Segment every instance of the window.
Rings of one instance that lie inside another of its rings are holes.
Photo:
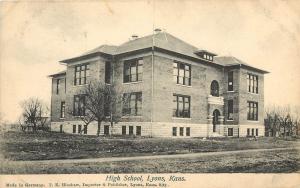
[[[250,128],[247,128],[247,136],[250,136]]]
[[[109,125],[105,125],[104,128],[104,135],[109,135]]]
[[[122,135],[126,135],[126,126],[122,126]]]
[[[233,136],[233,128],[228,128],[228,136]]]
[[[254,93],[258,93],[258,76],[256,75],[251,74],[247,74],[247,80],[248,92]]]
[[[136,134],[137,136],[141,136],[141,126],[136,126]]]
[[[248,101],[248,111],[247,120],[251,120],[256,121],[258,120],[258,104],[259,103],[255,102]]]
[[[217,97],[219,97],[219,85],[217,81],[215,79],[213,82],[212,80],[211,87],[211,95]]]
[[[105,83],[110,84],[111,82],[111,75],[112,77],[111,72],[111,62],[105,62]]]
[[[87,125],[84,125],[84,134],[87,134]]]
[[[129,135],[133,135],[133,126],[129,126]]]
[[[258,136],[258,129],[256,129],[256,136]]]
[[[73,108],[74,113],[73,111],[74,116],[85,116],[85,95],[75,95],[74,98],[74,110]]]
[[[61,118],[65,118],[65,103],[63,100],[61,103],[61,111],[60,116]]]
[[[82,126],[80,125],[78,125],[78,133],[81,133],[82,129]]]
[[[172,130],[172,134],[173,136],[177,136],[177,127],[173,127]]]
[[[190,117],[190,96],[186,96],[174,94],[173,97],[173,117],[177,117],[188,118]]]
[[[228,91],[233,91],[233,71],[229,72],[228,73]]]
[[[252,129],[252,136],[254,136],[254,129]]]
[[[123,79],[124,83],[140,81],[142,81],[143,73],[143,59],[136,59],[132,60],[129,60],[124,62],[124,73],[123,71],[124,76]]]
[[[76,133],[76,125],[73,125],[73,133]]]
[[[61,123],[60,128],[60,133],[63,133],[63,125]]]
[[[142,92],[136,92],[132,93],[124,93],[123,96],[123,109],[122,111],[123,115],[135,116],[139,116],[142,115]]]
[[[60,83],[60,79],[57,79],[56,82],[56,94],[59,94],[59,89]]]
[[[186,136],[190,136],[190,127],[186,127]]]
[[[184,134],[184,128],[182,127],[180,127],[180,136],[183,136]]]
[[[205,53],[204,52],[203,57],[205,59],[213,61],[211,60],[213,60],[213,56]]]
[[[227,119],[229,120],[233,120],[233,100],[228,100],[228,115]]]
[[[173,75],[174,81],[178,84],[186,85],[190,86],[191,84],[191,65],[186,64],[179,62],[174,62],[173,65]]]
[[[75,66],[75,72],[74,81],[74,85],[80,85],[87,84],[87,80],[89,76],[89,64],[85,64],[83,65],[79,65]]]

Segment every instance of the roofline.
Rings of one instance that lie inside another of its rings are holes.
[[[193,61],[195,61],[199,63],[202,63],[206,65],[212,66],[216,66],[221,68],[225,66],[216,63],[212,61],[209,61],[205,59],[192,57],[192,56],[187,55],[176,52],[161,48],[157,47],[153,47],[155,48],[162,52],[168,53],[171,54],[175,54],[177,55]]]
[[[109,54],[101,52],[96,52],[92,53],[84,55],[79,56],[72,58],[67,59],[59,61],[61,63],[67,64],[69,63],[78,61],[91,58],[91,57],[100,56],[105,56],[109,58],[113,56],[112,54]]]
[[[187,55],[172,51],[162,48],[154,46],[153,49],[157,51],[164,52],[162,53],[167,53],[172,55],[176,55],[190,60],[195,61],[199,63],[202,63],[206,65],[219,67],[221,68],[225,67],[223,65],[217,64],[213,62],[204,59],[198,58],[197,58]],[[115,56],[120,58],[120,57],[128,55],[135,53],[138,53],[150,51],[152,50],[152,47],[147,47],[145,48],[144,48],[132,51],[126,52],[119,54],[115,55]]]
[[[238,65],[233,65],[225,66],[223,67],[230,68],[242,68],[240,67],[245,68],[252,70],[265,74],[271,73],[265,70],[253,67],[248,65],[242,64],[236,64]]]
[[[47,76],[49,77],[53,77],[51,78],[56,77],[62,75],[66,75],[66,71],[62,72],[60,72],[55,74],[49,75]]]
[[[206,65],[224,68],[228,67],[229,68],[233,68],[237,66],[239,67],[243,67],[254,70],[260,72],[264,74],[271,73],[262,69],[256,68],[252,66],[243,64],[229,65],[223,65],[210,61],[201,58],[197,58],[187,55],[173,51],[162,48],[153,45],[153,49],[162,52],[167,53],[172,55],[176,55],[196,62],[205,64]],[[113,57],[119,58],[132,54],[145,52],[153,50],[152,49],[152,45],[148,47],[142,48],[135,50],[130,51],[117,54],[111,54],[100,52],[96,52],[84,55],[78,56],[73,58],[67,59],[58,62],[65,64],[87,59],[98,56],[102,56],[111,59],[115,58]],[[54,74],[49,76],[50,77],[56,76],[60,74]]]

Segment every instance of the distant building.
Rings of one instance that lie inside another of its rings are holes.
[[[97,122],[93,123],[86,127],[79,117],[85,113],[77,109],[80,105],[84,105],[84,97],[78,93],[90,80],[99,79],[108,84],[113,82],[125,91],[123,95],[130,96],[130,101],[119,109],[123,119],[111,129],[108,122],[103,124],[101,128],[101,135],[106,134],[131,135],[161,137],[199,137],[222,136],[264,136],[264,75],[266,71],[251,66],[232,56],[218,56],[214,53],[193,46],[165,32],[156,29],[156,34],[139,38],[135,36],[129,41],[119,46],[103,45],[82,55],[61,61],[66,67],[66,71],[51,75],[52,79],[51,120],[51,130],[77,134],[84,129],[83,134],[95,135],[97,131]],[[72,109],[73,115],[67,112],[67,109]]]

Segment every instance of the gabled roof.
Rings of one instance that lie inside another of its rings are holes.
[[[164,32],[159,32],[155,34],[142,37],[128,41],[118,46],[108,45],[102,45],[79,56],[61,61],[61,62],[66,63],[70,62],[75,61],[81,58],[88,58],[97,54],[104,54],[113,56],[144,49],[150,49],[152,48],[159,49],[192,58],[197,60],[198,58],[201,62],[205,62],[208,64],[223,66],[243,65],[245,66],[255,68],[246,63],[234,57],[230,56],[215,56],[213,62],[209,61],[198,54],[198,52],[206,52],[213,55],[217,55],[204,49],[200,49],[192,45],[187,43],[180,39],[168,33]],[[266,71],[260,69],[254,68],[261,71],[267,73]]]

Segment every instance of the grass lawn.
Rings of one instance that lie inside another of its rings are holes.
[[[299,172],[300,168],[300,160],[299,151],[295,150],[291,150],[287,151],[270,151],[247,153],[242,153],[231,155],[206,156],[184,159],[185,158],[175,159],[161,159],[149,160],[131,161],[109,162],[98,163],[96,162],[89,162],[73,164],[72,163],[58,164],[54,162],[52,163],[40,164],[30,163],[30,164],[23,162],[17,164],[17,165],[12,162],[6,162],[0,169],[0,174],[68,174],[72,173],[79,174],[83,173],[87,174],[92,173],[282,173]]]
[[[62,134],[58,133],[43,133],[35,134],[16,132],[7,132],[1,135],[0,145],[1,153],[0,159],[2,160],[0,168],[0,174],[45,173],[171,173],[175,172],[188,173],[196,173],[209,172],[213,173],[234,172],[299,172],[300,169],[299,164],[300,158],[298,149],[278,151],[269,151],[220,155],[214,156],[205,156],[190,158],[183,158],[130,161],[108,162],[87,162],[74,164],[70,163],[56,164],[55,161],[48,163],[41,164],[21,162],[22,161],[31,160],[72,159],[130,156],[157,155],[223,151],[229,151],[251,149],[260,149],[296,147],[300,146],[298,139],[287,140],[268,138],[259,138],[256,140],[245,138],[217,138],[204,140],[200,138],[187,138],[183,139],[161,138],[123,138],[119,137],[111,138]],[[20,161],[17,165],[14,161]]]
[[[3,133],[0,141],[1,157],[3,159],[14,160],[34,160],[69,159],[91,158],[106,157],[130,156],[153,155],[172,154],[198,152],[225,151],[251,149],[274,148],[295,147],[300,146],[299,142],[296,140],[287,141],[270,138],[258,138],[258,140],[250,140],[247,138],[220,138],[204,140],[200,138],[187,138],[183,139],[161,138],[108,138],[92,136],[85,136],[54,133],[44,133],[34,134],[18,132],[8,132],[4,134]]]

